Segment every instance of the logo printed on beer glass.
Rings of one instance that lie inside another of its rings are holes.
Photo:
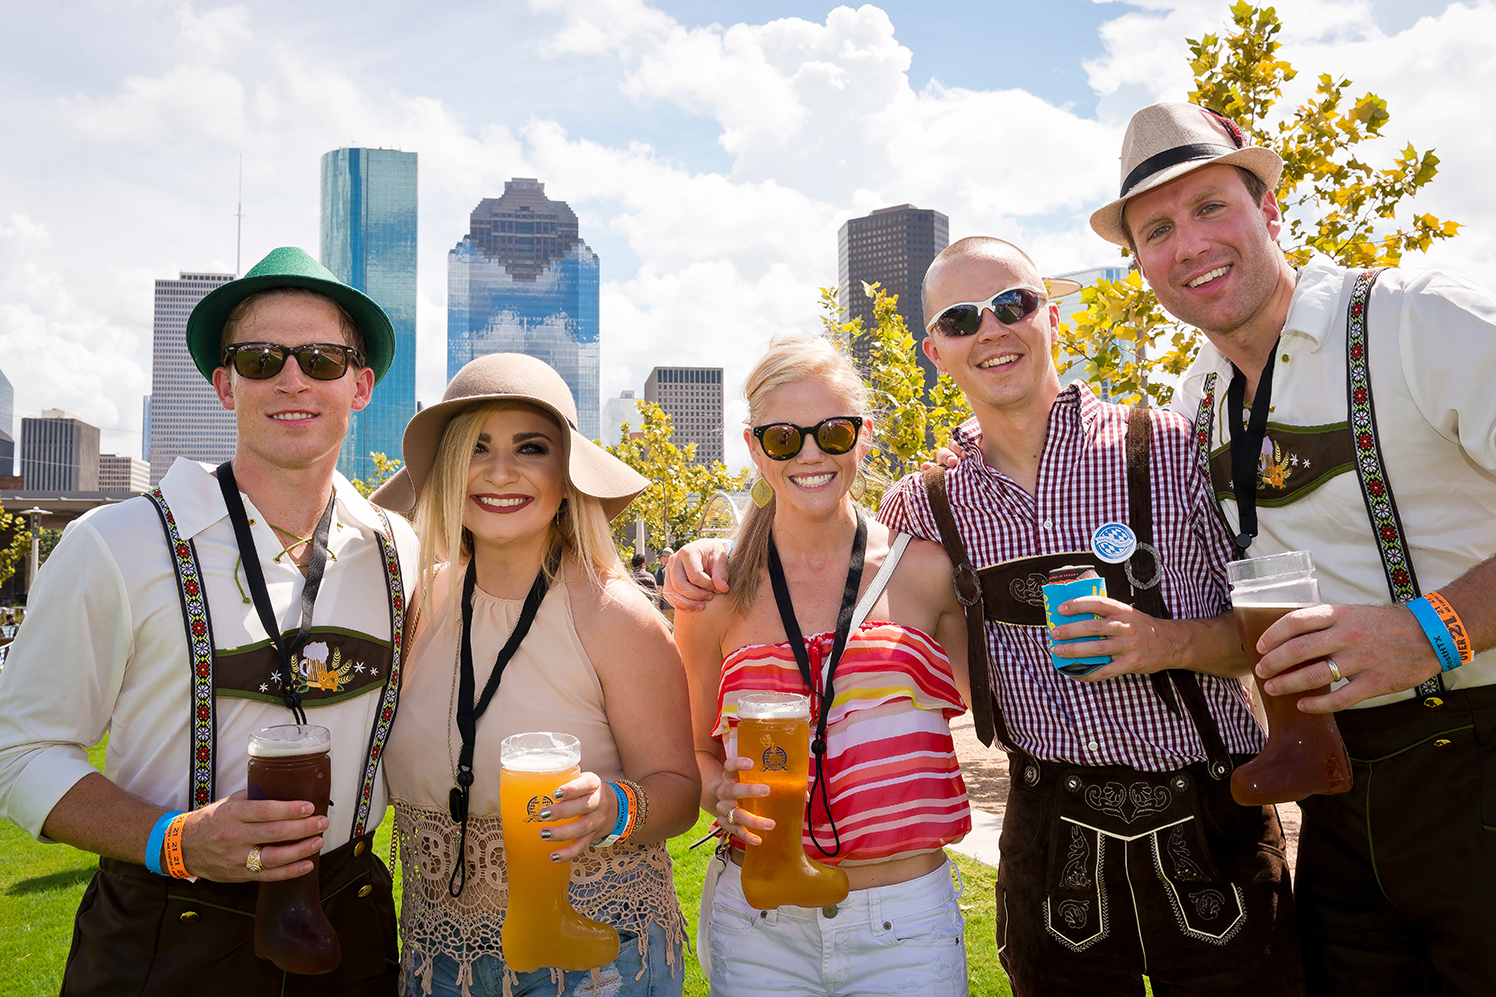
[[[762,754],[762,766],[764,771],[785,771],[788,767],[788,755],[784,749],[775,745],[773,739],[770,735],[766,734],[761,737],[761,743],[765,749]]]
[[[548,796],[542,795],[531,798],[526,805],[527,822],[541,822],[540,811],[553,805],[555,801]]]

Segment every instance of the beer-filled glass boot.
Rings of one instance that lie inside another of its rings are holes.
[[[312,871],[295,879],[260,883],[255,914],[255,954],[288,973],[314,975],[330,972],[340,964],[341,950],[338,936],[322,910],[320,894],[320,855],[312,855]],[[311,725],[282,725],[256,730],[249,739],[248,797],[254,799],[312,802],[315,815],[326,816],[330,790],[330,733],[326,727]]]
[[[551,862],[549,856],[558,843],[541,839],[538,832],[550,822],[540,822],[539,811],[554,804],[553,791],[580,775],[580,742],[574,736],[559,733],[538,732],[513,735],[501,743],[500,808],[508,886],[508,905],[500,937],[505,964],[516,972],[533,972],[544,967],[572,970],[598,969],[616,960],[620,947],[618,932],[607,924],[586,918],[574,910],[567,897],[571,864]]]
[[[757,832],[763,844],[746,846],[741,885],[747,902],[756,909],[767,910],[786,905],[815,908],[840,903],[849,893],[849,882],[845,871],[816,861],[806,855],[801,837],[809,772],[809,702],[805,696],[777,693],[750,693],[739,698],[736,731],[738,754],[754,761],[754,770],[741,775],[744,782],[769,785],[769,796],[744,798],[738,805],[749,812],[776,821],[774,830]]]
[[[1234,614],[1241,643],[1251,665],[1268,724],[1268,740],[1261,753],[1232,772],[1231,793],[1238,804],[1253,806],[1297,801],[1314,794],[1333,795],[1348,791],[1354,782],[1349,759],[1333,715],[1302,713],[1297,707],[1301,698],[1328,693],[1328,686],[1296,694],[1277,696],[1267,694],[1254,670],[1262,655],[1255,650],[1258,640],[1273,623],[1294,610],[1321,603],[1312,561],[1308,552],[1289,552],[1282,554],[1230,562],[1227,567]],[[1314,662],[1299,667],[1316,667]]]

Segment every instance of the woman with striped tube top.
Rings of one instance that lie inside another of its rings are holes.
[[[964,994],[968,991],[962,920],[945,848],[971,829],[970,812],[948,724],[963,712],[967,689],[965,620],[951,583],[951,565],[941,546],[892,533],[858,509],[853,488],[873,437],[865,386],[847,358],[822,339],[776,339],[745,382],[750,422],[744,438],[761,476],[729,562],[732,591],[698,612],[678,614],[676,639],[687,667],[704,810],[715,816],[724,837],[703,892],[698,954],[718,997],[775,992],[806,994]],[[736,731],[741,697],[761,691],[809,696],[811,738],[825,743],[819,766],[813,749],[801,837],[808,858],[847,874],[847,899],[823,907],[756,910],[744,897],[741,868],[744,844],[757,845],[774,823],[745,810],[744,801],[768,795],[749,758],[738,758]]]

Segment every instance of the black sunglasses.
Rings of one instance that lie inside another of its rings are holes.
[[[807,436],[813,436],[819,449],[827,455],[841,455],[849,452],[855,447],[863,422],[861,417],[854,416],[829,417],[810,427],[802,427],[787,423],[776,423],[753,427],[752,431],[766,456],[777,461],[789,460],[801,453]]]
[[[938,330],[943,335],[954,337],[968,336],[976,333],[980,326],[982,310],[990,309],[999,323],[1013,325],[1030,315],[1038,308],[1042,298],[1041,292],[1027,287],[1015,287],[1000,292],[987,301],[957,303],[946,308],[927,324],[926,331]]]
[[[339,344],[310,344],[294,347],[265,342],[252,342],[231,345],[223,350],[222,366],[230,366],[242,376],[251,379],[265,379],[274,377],[280,373],[289,355],[294,355],[305,376],[319,380],[335,380],[341,378],[347,370],[350,360],[357,366],[364,366],[363,356],[357,349]]]

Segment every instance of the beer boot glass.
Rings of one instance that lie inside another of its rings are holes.
[[[603,967],[618,958],[620,937],[612,926],[583,917],[572,908],[567,897],[571,863],[551,862],[549,856],[559,843],[541,839],[539,832],[549,822],[541,822],[539,811],[554,804],[554,790],[580,775],[581,744],[575,736],[562,733],[536,732],[511,735],[501,745],[500,807],[508,890],[508,905],[501,933],[503,960],[515,972],[532,972],[546,966],[570,971]]]
[[[753,693],[742,696],[738,702],[736,735],[738,756],[752,759],[755,769],[740,776],[746,781],[770,786],[769,796],[745,798],[738,805],[750,813],[775,820],[774,830],[757,832],[763,843],[746,846],[741,886],[748,904],[759,910],[775,909],[782,905],[819,907],[840,903],[850,892],[845,871],[819,863],[806,855],[802,840],[809,769],[809,702],[806,696],[781,693]]]
[[[1334,795],[1350,790],[1353,778],[1348,757],[1332,714],[1305,714],[1297,708],[1302,697],[1327,693],[1328,686],[1302,693],[1279,696],[1267,694],[1253,671],[1268,723],[1268,740],[1261,754],[1233,771],[1231,785],[1233,798],[1243,806],[1296,801],[1314,794]],[[1282,554],[1230,562],[1227,566],[1234,616],[1243,649],[1254,670],[1262,655],[1255,650],[1258,640],[1274,622],[1294,610],[1321,603],[1311,555],[1307,552],[1288,552]]]
[[[306,976],[329,972],[338,966],[342,954],[338,936],[322,910],[319,883],[320,855],[312,855],[312,871],[294,879],[259,884],[255,920],[255,954],[287,972]],[[327,815],[330,789],[330,733],[326,727],[307,725],[280,725],[256,730],[249,739],[248,798],[253,799],[312,802],[315,816]]]

